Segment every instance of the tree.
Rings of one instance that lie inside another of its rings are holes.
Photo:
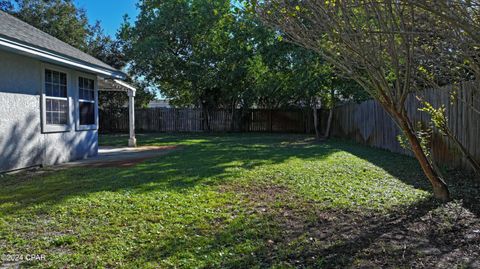
[[[480,31],[480,1],[429,1],[409,0],[408,3],[415,7],[417,7],[430,14],[430,24],[437,24],[442,25],[437,32],[438,40],[434,47],[435,55],[429,57],[430,61],[425,61],[423,68],[428,86],[439,89],[443,85],[442,82],[446,81],[452,85],[453,91],[450,99],[459,101],[467,108],[480,115],[480,110],[473,103],[457,97],[457,91],[462,90],[461,83],[474,80],[477,87],[477,93],[480,80],[480,65],[479,52],[480,38],[478,34]],[[476,174],[480,174],[480,165],[475,159],[473,155],[448,126],[448,119],[446,115],[446,104],[436,108],[425,100],[421,99],[424,106],[422,110],[430,115],[433,123],[440,133],[452,141],[468,162]],[[478,100],[476,96],[471,97]]]
[[[249,72],[256,67],[254,55],[258,54],[259,43],[267,43],[272,41],[271,30],[259,26],[251,14],[245,13],[228,0],[217,1],[211,0],[187,0],[149,1],[140,1],[140,14],[134,25],[125,24],[122,34],[133,72],[161,90],[164,95],[169,98],[174,105],[202,107],[205,117],[205,128],[209,130],[209,114],[212,109],[226,109],[232,112],[232,117],[242,116],[234,114],[238,107],[249,107],[258,101],[258,89]]]
[[[434,167],[422,148],[412,123],[408,116],[405,105],[408,94],[419,89],[418,70],[421,64],[416,57],[421,45],[428,44],[429,37],[434,30],[427,24],[422,23],[422,18],[429,15],[417,8],[399,1],[386,0],[382,1],[320,1],[310,0],[302,1],[266,0],[260,5],[256,6],[256,10],[265,22],[280,30],[288,36],[290,40],[300,45],[317,52],[346,76],[354,80],[379,103],[395,121],[408,139],[414,154],[432,186],[434,195],[437,199],[445,201],[450,199],[448,187]]]
[[[10,13],[14,8],[14,7],[10,0],[1,0],[0,3],[0,11],[2,11]]]
[[[125,43],[134,73],[157,87],[177,106],[202,107],[206,116],[206,129],[208,130],[208,114],[211,109],[228,109],[237,123],[251,107],[269,109],[292,107],[310,108],[321,99],[325,99],[323,103],[329,105],[330,93],[329,84],[335,76],[332,67],[314,53],[296,45],[283,41],[281,35],[267,27],[253,14],[246,11],[242,5],[235,4],[227,0],[220,1],[204,0],[171,0],[162,2],[154,1],[142,1],[140,5],[141,13],[134,25],[125,24],[122,37]],[[239,128],[232,125],[231,130]]]
[[[112,38],[104,33],[99,21],[93,25],[89,25],[85,10],[78,8],[72,0],[53,0],[49,1],[39,0],[5,0],[0,2],[0,8],[39,29],[99,59],[117,69],[123,69],[126,65],[126,60],[124,55],[121,41]],[[99,96],[101,108],[119,112],[126,104],[128,99],[126,93],[114,92],[100,92]],[[140,107],[144,106],[154,98],[154,94],[145,87],[144,83],[139,81],[129,81],[138,87],[137,100],[136,105]]]
[[[231,75],[237,71],[242,72],[235,66],[231,66],[224,58],[236,56],[237,52],[228,50],[228,40],[237,37],[225,35],[233,20],[230,1],[196,0],[150,1],[145,0],[138,3],[141,11],[136,23],[133,27],[127,23],[123,26],[122,37],[125,42],[133,72],[138,76],[144,77],[148,82],[159,86],[164,95],[170,98],[173,104],[180,105],[187,105],[194,104],[203,108],[206,116],[206,128],[209,129],[209,110],[223,102],[226,95],[225,84],[235,84],[225,74]],[[231,51],[232,55],[226,55]],[[227,70],[232,68],[236,70]]]
[[[334,67],[325,61],[315,52],[285,41],[277,34],[272,36],[272,42],[268,44],[261,43],[257,46],[259,49],[250,68],[251,81],[256,81],[257,97],[256,106],[269,109],[284,108],[306,108],[313,111],[316,139],[328,138],[331,124],[327,124],[327,131],[322,136],[319,129],[318,109],[323,108],[329,109],[330,113],[328,122],[331,123],[333,116],[333,110],[336,102],[340,100],[349,100],[362,101],[366,99],[365,92],[355,83],[351,80],[338,76]]]
[[[53,0],[49,1],[35,0],[11,0],[9,1],[3,1],[4,5],[10,7],[7,11],[18,18],[27,23],[75,47],[85,51],[88,47],[87,39],[90,32],[88,21],[85,11],[76,7],[72,0]],[[16,5],[14,9],[14,1]]]

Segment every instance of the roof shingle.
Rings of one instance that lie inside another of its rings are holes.
[[[62,55],[62,56],[93,65],[112,71],[119,71],[105,63],[54,37],[20,20],[4,12],[0,11],[0,36],[21,43],[38,48],[46,50],[53,53]]]

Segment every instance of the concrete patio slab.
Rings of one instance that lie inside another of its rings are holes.
[[[179,148],[176,146],[145,146],[143,147],[138,147],[134,148],[128,147],[100,147],[97,156],[86,159],[68,163],[61,166],[68,166],[66,167],[75,166],[102,167],[128,167],[133,166],[143,161],[165,155]]]

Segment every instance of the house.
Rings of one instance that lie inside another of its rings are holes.
[[[94,156],[98,153],[98,91],[125,91],[129,95],[130,119],[130,133],[129,146],[135,146],[134,119],[134,103],[135,89],[121,80],[126,80],[126,74],[10,15],[0,11],[0,171],[9,171],[33,166],[57,164]]]
[[[157,99],[152,101],[148,104],[148,108],[171,108],[170,103],[168,99]]]

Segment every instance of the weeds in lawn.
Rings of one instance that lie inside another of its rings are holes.
[[[96,267],[189,268],[322,267],[327,268],[362,267],[423,267],[474,266],[479,257],[480,226],[478,204],[479,185],[457,181],[452,187],[455,197],[463,199],[444,205],[434,202],[416,162],[410,158],[341,141],[317,143],[305,135],[190,135],[139,135],[139,143],[145,145],[182,145],[180,150],[130,167],[116,168],[76,168],[19,174],[0,179],[0,253],[46,253],[48,260],[29,264],[35,267]],[[120,145],[127,140],[121,136],[102,136],[101,144]],[[460,178],[460,174],[450,173],[451,178]]]

